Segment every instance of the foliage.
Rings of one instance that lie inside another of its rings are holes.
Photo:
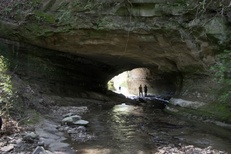
[[[34,0],[30,1],[26,0],[14,0],[12,1],[7,1],[0,3],[0,8],[4,8],[0,10],[1,19],[2,18],[9,18],[19,20],[23,19],[23,16],[32,10],[37,10],[41,2],[41,0]]]
[[[113,90],[111,91],[115,90],[114,84],[113,81],[110,80],[108,83],[108,90]]]
[[[213,117],[215,117],[216,120],[222,121],[226,122],[231,123],[231,119],[230,106],[228,104],[220,103],[214,103],[212,104],[211,104],[204,106],[198,110],[202,116]]]
[[[231,1],[228,5],[224,0],[199,0],[199,2],[196,6],[197,11],[196,15],[197,17],[202,15],[207,11],[208,11],[212,8],[214,8],[214,11],[218,12],[217,13],[217,15],[221,15],[223,16],[227,14],[231,5]]]
[[[210,103],[208,104],[203,106],[197,109],[185,108],[173,106],[171,106],[171,108],[175,108],[180,111],[176,112],[172,112],[168,110],[166,111],[172,114],[179,115],[182,117],[186,117],[190,115],[192,115],[189,117],[195,117],[196,120],[200,119],[207,120],[215,120],[224,122],[229,123],[231,123],[231,119],[230,106],[226,105],[228,104],[218,103]]]
[[[19,124],[22,125],[32,125],[38,123],[40,120],[42,118],[40,113],[33,109],[27,109],[29,110],[25,111],[25,114],[26,118],[22,119]]]
[[[7,72],[7,60],[2,56],[0,56],[0,75],[1,73],[0,80],[0,114],[3,115],[7,115],[9,114],[9,110],[13,107],[12,100],[13,102],[13,93],[11,81],[11,77],[10,76]]]
[[[231,82],[230,81],[231,79],[228,79],[226,78],[226,74],[229,73],[230,73],[231,59],[231,50],[224,50],[224,52],[218,55],[217,56],[218,61],[217,62],[214,66],[211,67],[211,72],[212,70],[214,74],[215,73],[216,80],[221,83],[222,82],[226,82],[226,83],[231,85]]]
[[[211,70],[215,77],[215,79],[219,84],[223,85],[224,88],[220,91],[220,94],[219,101],[223,103],[228,103],[231,95],[231,89],[230,91],[231,85],[231,50],[224,50],[224,52],[218,55],[217,56],[217,63],[213,66],[212,66],[210,70]]]

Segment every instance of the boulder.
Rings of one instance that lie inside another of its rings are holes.
[[[77,131],[80,132],[86,132],[86,127],[82,126],[78,126],[80,127],[77,127]]]
[[[67,117],[62,120],[62,124],[75,124],[73,123],[81,119],[81,116],[75,115]]]
[[[184,99],[171,98],[169,101],[169,103],[177,106],[184,107],[192,108],[197,109],[197,108],[202,106],[206,103],[201,102],[193,101],[184,100]]]
[[[70,113],[63,115],[64,118],[68,117],[73,116],[76,114],[74,113]]]
[[[79,120],[75,122],[74,123],[74,124],[79,125],[85,125],[89,124],[89,122],[85,120]]]

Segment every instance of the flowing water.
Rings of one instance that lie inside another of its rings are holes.
[[[117,105],[112,108],[95,107],[83,118],[90,121],[90,125],[88,127],[88,133],[91,133],[95,135],[95,139],[84,143],[71,143],[75,150],[76,148],[76,153],[87,154],[148,154],[155,153],[158,148],[171,145],[175,147],[182,145],[193,145],[196,147],[205,148],[211,145],[214,149],[231,152],[231,129],[225,128],[212,124],[190,120],[184,117],[169,114],[168,112],[150,107],[135,106],[131,105],[121,104],[122,105]]]

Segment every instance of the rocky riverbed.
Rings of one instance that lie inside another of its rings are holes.
[[[93,138],[91,135],[87,134],[85,126],[80,124],[76,125],[72,125],[62,124],[62,119],[66,116],[75,114],[82,115],[88,111],[86,106],[77,107],[71,106],[66,107],[53,107],[50,113],[44,116],[38,124],[29,127],[24,129],[24,131],[19,132],[9,136],[5,136],[1,138],[0,151],[5,154],[10,153],[14,154],[19,153],[32,154],[30,153],[36,154],[40,152],[45,153],[61,153],[59,152],[68,153],[74,153],[74,150],[70,146],[70,145],[64,141],[69,137],[74,141],[82,142],[86,142],[88,140]]]
[[[84,119],[83,117],[91,112],[87,106],[56,106],[51,108],[50,113],[45,115],[41,119],[37,124],[26,127],[22,130],[11,135],[1,137],[0,142],[0,149],[1,153],[6,154],[44,154],[62,154],[60,153],[70,154],[81,153],[74,145],[78,144],[81,145],[90,142],[91,144],[97,141],[100,136],[93,133],[95,132],[90,131],[88,125],[92,125],[97,124],[92,121],[88,121],[90,119]],[[196,154],[194,153],[203,154],[228,154],[228,152],[220,150],[215,149],[211,146],[204,147],[204,148],[189,144],[184,143],[180,141],[173,144],[173,143],[167,141],[163,143],[164,139],[160,137],[162,135],[155,135],[151,127],[147,128],[148,125],[138,127],[143,132],[139,132],[148,134],[152,140],[153,145],[158,145],[152,153],[159,154],[171,154],[175,153],[184,154]],[[80,119],[90,123],[77,124],[73,124]],[[110,150],[99,151],[93,151],[96,153],[110,153]],[[139,106],[134,108],[136,113],[143,107]],[[69,117],[69,121],[64,121]],[[85,151],[84,153],[90,153]]]

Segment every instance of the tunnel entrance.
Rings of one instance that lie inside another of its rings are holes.
[[[169,78],[169,75],[163,74],[158,74],[150,69],[146,68],[136,68],[131,70],[125,71],[118,75],[113,77],[112,79],[108,81],[108,90],[110,90],[116,93],[121,94],[129,98],[133,98],[138,96],[141,97],[150,97],[154,96],[159,97],[168,98],[172,97],[175,93],[177,88],[176,79],[174,76]],[[141,85],[141,89],[139,88]]]

